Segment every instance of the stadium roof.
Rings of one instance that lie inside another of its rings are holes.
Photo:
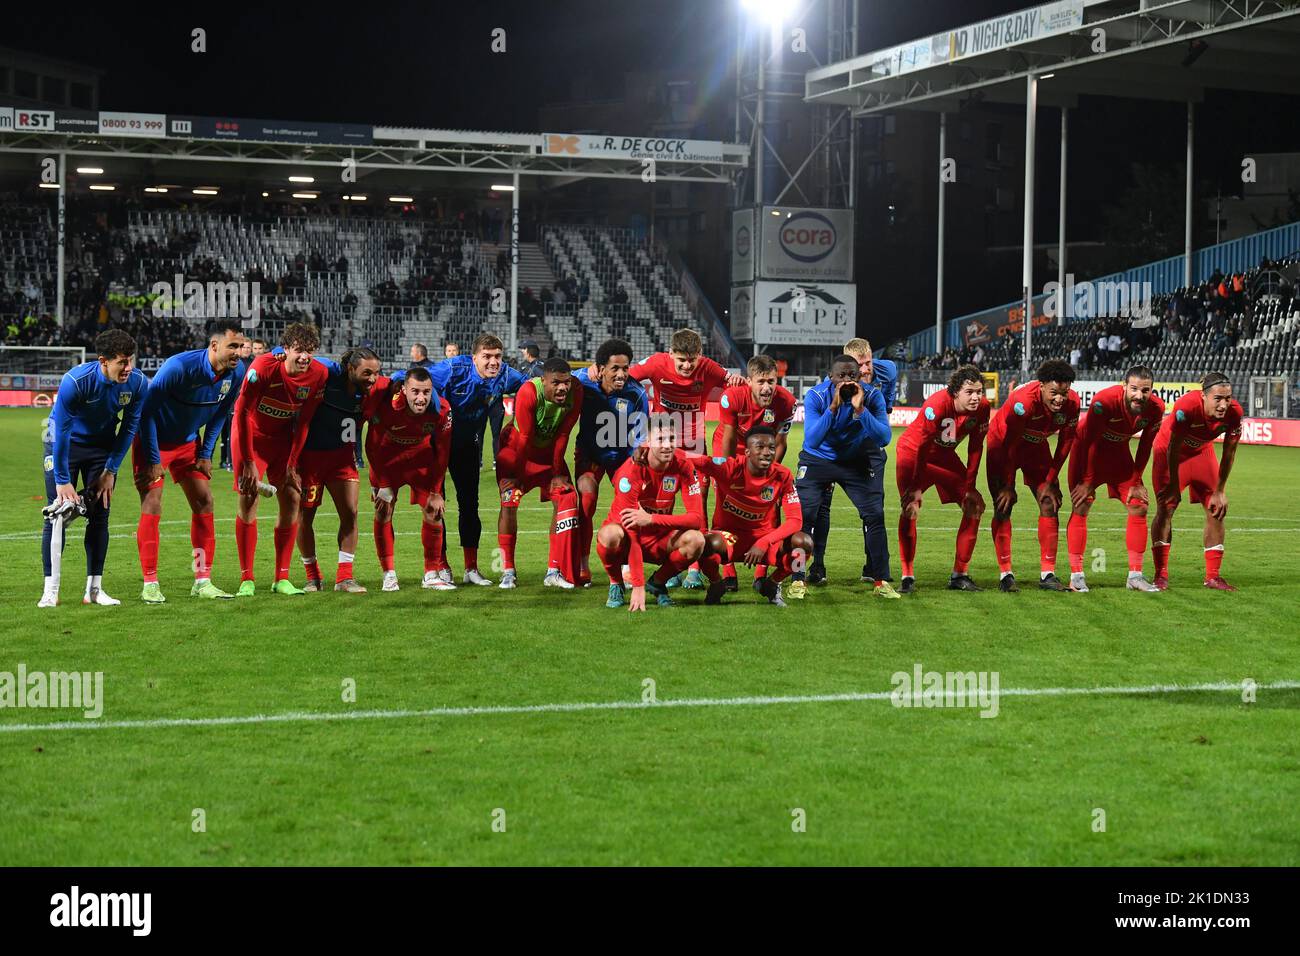
[[[0,104],[0,167],[7,152],[12,162],[29,163],[20,154],[56,155],[63,152],[81,157],[114,157],[152,162],[163,172],[198,163],[227,170],[234,164],[340,169],[346,161],[354,165],[359,176],[382,172],[409,178],[408,174],[467,174],[560,177],[567,181],[586,178],[642,179],[652,161],[655,181],[699,181],[730,185],[733,176],[748,164],[748,146],[712,141],[700,141],[643,130],[631,135],[596,133],[515,133],[178,115],[111,111],[45,110],[27,106]]]
[[[1072,107],[1081,93],[1182,102],[1202,100],[1206,88],[1295,94],[1300,86],[1300,4],[1278,0],[1059,0],[919,39],[809,71],[805,79],[805,102],[846,105],[858,116],[903,108],[950,112],[969,102],[1025,103],[1025,77],[1034,73],[1044,80],[1038,87],[1039,105]]]

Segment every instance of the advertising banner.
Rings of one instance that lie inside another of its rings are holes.
[[[737,209],[732,212],[732,283],[752,282],[755,277],[754,209]]]
[[[856,333],[856,286],[849,284],[789,283],[766,281],[755,283],[754,306],[754,342],[760,344],[829,346],[840,347]]]
[[[765,206],[759,212],[759,278],[794,279],[828,282],[851,282],[853,278],[853,210],[821,209]]]

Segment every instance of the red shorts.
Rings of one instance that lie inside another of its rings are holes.
[[[267,481],[278,489],[284,484],[288,463],[291,442],[288,436],[264,436],[255,432],[252,436],[252,462],[259,478],[265,475]],[[232,464],[235,477],[234,488],[238,493],[239,476],[244,463],[239,440],[239,426],[237,422],[232,428]]]
[[[339,481],[359,481],[359,474],[356,467],[354,446],[346,445],[338,449],[318,450],[304,449],[300,456],[299,467],[303,491],[302,504],[303,508],[315,508],[321,503],[327,484]]]
[[[549,456],[545,460],[524,456],[520,457],[515,449],[506,447],[503,443],[497,457],[497,476],[499,482],[510,481],[513,490],[502,491],[502,499],[504,503],[506,495],[512,495],[516,503],[525,494],[534,489],[540,489],[542,502],[550,500],[549,486],[552,479],[557,476],[571,481],[566,466],[557,473]]]
[[[728,545],[728,551],[723,557],[723,563],[732,564],[743,560],[744,556],[759,538],[769,533],[769,528],[734,529],[722,527],[714,527],[707,532],[722,536]],[[770,564],[776,563],[777,557],[785,541],[777,541],[766,550],[763,563]]]
[[[1190,499],[1195,503],[1208,503],[1210,497],[1217,489],[1219,478],[1219,464],[1212,445],[1206,444],[1199,452],[1180,462],[1178,467],[1179,491],[1190,489]],[[1168,453],[1168,446],[1157,443],[1154,448],[1152,481],[1157,496],[1161,496],[1170,483]]]
[[[641,545],[643,562],[651,564],[662,564],[666,562],[673,548],[671,542],[673,535],[680,533],[683,529],[670,528],[664,529],[656,529],[652,527],[639,530],[638,535]],[[610,520],[603,524],[623,526],[616,520]]]
[[[1020,471],[1025,485],[1036,494],[1038,488],[1045,484],[1052,464],[1052,455],[1046,444],[1021,443],[1022,450],[1013,455],[1013,482],[1015,471]],[[990,449],[987,464],[988,487],[993,497],[997,496],[1002,487],[1001,477],[1007,462],[1006,451],[1000,448],[995,450]]]
[[[429,496],[435,489],[433,485],[433,472],[431,468],[397,468],[383,473],[383,485],[375,484],[376,473],[372,465],[370,472],[372,489],[377,490],[381,487],[388,487],[395,492],[404,486],[410,486],[410,503],[424,508]]]
[[[1134,461],[1127,443],[1121,444],[1098,439],[1102,444],[1095,445],[1092,456],[1092,475],[1084,475],[1084,463],[1082,459],[1076,461],[1075,456],[1071,456],[1068,479],[1070,488],[1080,484],[1086,477],[1090,477],[1094,492],[1103,485],[1108,486],[1109,497],[1127,503],[1131,490],[1139,483],[1133,479]]]
[[[932,487],[937,488],[941,502],[945,504],[959,503],[962,499],[967,475],[967,468],[954,449],[938,446],[931,450],[925,462],[920,464],[913,455],[900,453],[896,461],[896,481],[900,496],[916,491],[924,492]]]
[[[200,480],[210,480],[196,468],[198,447],[197,440],[178,444],[159,444],[161,463],[170,473],[174,483],[179,483],[185,478],[192,475]],[[133,474],[137,476],[147,470],[146,455],[141,441],[138,437],[133,441],[132,452],[132,460]],[[165,480],[160,476],[150,487],[159,487]]]

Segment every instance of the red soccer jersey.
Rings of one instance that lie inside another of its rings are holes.
[[[653,354],[630,368],[630,376],[638,381],[650,383],[653,387],[650,411],[676,413],[681,420],[683,429],[679,441],[680,447],[694,447],[703,452],[703,405],[711,391],[726,384],[727,371],[716,362],[704,356],[700,357],[690,377],[678,376],[670,353],[661,352]]]
[[[658,471],[629,459],[620,466],[614,477],[615,495],[605,523],[619,523],[622,510],[640,507],[654,516],[653,524],[641,529],[627,529],[629,544],[628,562],[633,586],[645,586],[642,559],[642,538],[650,539],[677,531],[691,529],[704,530],[705,522],[699,477],[683,451],[678,449],[665,471]],[[682,514],[673,515],[675,500],[680,494],[685,510]]]
[[[685,452],[678,449],[668,467],[662,472],[655,471],[647,464],[638,464],[630,458],[620,466],[614,477],[615,493],[606,522],[618,522],[622,511],[639,506],[656,517],[651,529],[704,529],[703,506],[698,476]],[[680,495],[685,509],[685,514],[673,515],[675,499]]]
[[[972,413],[957,412],[953,398],[947,388],[942,388],[925,400],[916,418],[907,427],[898,441],[899,456],[909,455],[922,464],[935,447],[955,450],[967,437],[972,440],[968,451],[978,457],[989,428],[992,407],[986,398],[982,398],[976,411]]]
[[[1017,388],[992,417],[987,440],[990,455],[998,457],[1004,472],[1003,479],[1008,482],[1012,481],[1018,456],[1033,446],[1045,453],[1050,436],[1059,431],[1058,444],[1045,480],[1054,482],[1073,445],[1080,412],[1080,398],[1071,388],[1061,412],[1052,413],[1043,402],[1040,382],[1032,381]]]
[[[391,378],[381,377],[376,380],[363,406],[363,415],[369,424],[366,440],[366,449],[371,475],[371,483],[378,487],[404,483],[398,479],[411,470],[428,469],[432,475],[430,490],[436,490],[443,485],[450,450],[452,421],[450,405],[445,398],[438,397],[439,407],[432,406],[424,414],[416,415],[411,411],[401,390],[390,392]]]
[[[1165,407],[1163,401],[1152,393],[1141,413],[1132,415],[1125,399],[1125,385],[1117,384],[1102,390],[1095,395],[1087,413],[1082,417],[1075,448],[1072,453],[1083,466],[1083,476],[1086,481],[1093,476],[1092,464],[1098,455],[1110,454],[1112,449],[1121,449],[1127,453],[1132,435],[1141,433],[1138,450],[1134,458],[1134,476],[1139,479],[1149,459],[1151,450],[1164,415]]]
[[[800,501],[792,473],[785,466],[774,462],[767,474],[761,476],[750,474],[743,453],[727,458],[692,458],[698,472],[714,480],[718,489],[718,502],[715,508],[713,527],[753,538],[766,547],[802,529],[803,518]],[[785,518],[779,528],[776,520],[778,505]]]
[[[1204,409],[1202,389],[1188,392],[1176,401],[1171,414],[1165,417],[1160,427],[1156,443],[1160,447],[1167,449],[1175,438],[1180,438],[1181,442],[1177,450],[1177,461],[1182,462],[1209,448],[1218,436],[1240,436],[1244,409],[1235,399],[1231,401],[1227,414],[1222,420],[1207,419]]]
[[[750,430],[760,425],[774,428],[778,434],[788,433],[793,420],[795,401],[793,394],[783,386],[777,386],[770,405],[766,407],[759,405],[754,397],[752,388],[747,384],[725,388],[719,402],[720,422],[714,433],[713,450],[715,455],[721,455],[723,451],[721,445],[724,428],[727,424],[734,427],[736,435],[736,450],[742,449]]]
[[[570,435],[580,416],[584,389],[575,381],[569,393],[567,411],[556,421],[550,419],[539,425],[536,417],[539,399],[538,388],[533,380],[529,380],[519,388],[514,401],[514,415],[509,442],[519,461],[525,458],[535,461],[549,460],[553,470],[558,474],[565,472],[565,454]]]
[[[330,372],[324,364],[312,360],[306,372],[299,376],[290,375],[281,355],[266,353],[254,359],[248,370],[234,409],[234,419],[240,426],[236,431],[241,453],[245,460],[252,460],[254,439],[291,443],[289,466],[294,467],[307,437],[310,421],[323,399]]]

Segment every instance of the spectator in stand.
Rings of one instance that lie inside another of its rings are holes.
[[[1073,368],[1080,369],[1083,356],[1083,350],[1076,346],[1076,347],[1071,350],[1069,361]]]
[[[411,366],[416,366],[427,368],[436,363],[429,360],[427,347],[422,343],[417,342],[412,345],[410,351],[410,360]]]
[[[454,341],[450,341],[444,344],[444,360],[458,356],[460,353],[459,345]]]

